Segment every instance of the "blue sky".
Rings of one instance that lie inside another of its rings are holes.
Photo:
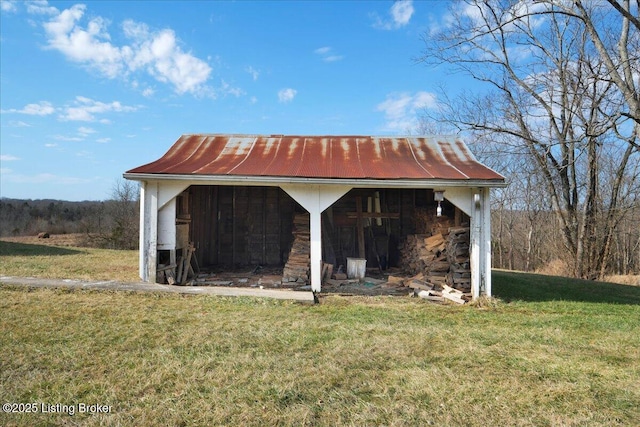
[[[47,198],[71,200],[101,200],[109,197],[113,186],[124,171],[159,158],[183,133],[404,135],[415,130],[420,110],[435,106],[438,85],[460,89],[462,76],[448,76],[445,69],[431,69],[413,61],[422,51],[421,35],[446,19],[447,1],[407,1],[258,1],[87,1],[83,3],[63,1],[1,1],[0,32],[0,196],[15,198]]]

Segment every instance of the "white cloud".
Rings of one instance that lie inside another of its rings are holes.
[[[51,103],[46,101],[42,101],[38,103],[28,104],[21,109],[15,109],[3,110],[2,113],[17,113],[22,114],[44,116],[52,114],[56,111],[55,110]]]
[[[101,143],[107,143],[111,141],[111,138],[100,138],[96,140],[96,142]]]
[[[322,59],[326,62],[333,62],[341,60],[345,57],[341,55],[331,55],[324,58]]]
[[[35,175],[8,174],[7,178],[8,182],[24,184],[43,184],[41,183],[51,184],[70,185],[75,184],[88,183],[92,180],[81,178],[56,175],[49,173],[43,173]]]
[[[374,25],[375,28],[387,30],[392,30],[400,28],[407,25],[414,13],[413,0],[396,0],[389,10],[389,16],[385,20],[376,15],[373,16],[375,20]]]
[[[145,97],[150,97],[154,95],[155,91],[151,88],[146,88],[142,91],[142,95]]]
[[[90,134],[96,133],[96,130],[92,129],[94,128],[84,127],[79,127],[78,129],[78,133],[84,136],[86,136]]]
[[[178,94],[191,93],[197,95],[213,93],[205,86],[212,70],[206,62],[183,50],[179,44],[174,31],[170,29],[151,31],[147,25],[128,20],[123,23],[122,28],[125,36],[131,41],[130,45],[116,45],[111,40],[111,34],[107,31],[111,22],[99,16],[89,19],[85,26],[80,25],[86,11],[86,5],[78,4],[62,11],[49,6],[47,2],[31,3],[27,10],[32,14],[51,15],[51,19],[43,24],[47,39],[47,47],[60,52],[68,59],[94,70],[109,78],[128,78],[133,72],[146,73],[161,82],[171,85]]]
[[[338,55],[333,53],[333,49],[331,47],[325,46],[326,47],[322,47],[315,50],[314,53],[320,56],[323,61],[328,62],[333,62],[338,61],[344,58],[344,56],[342,55]]]
[[[8,127],[32,127],[32,125],[22,121],[11,121],[8,123]]]
[[[133,46],[124,46],[123,51],[123,56],[129,68],[134,71],[142,68],[159,81],[172,84],[178,94],[182,94],[188,92],[196,94],[206,89],[202,86],[208,79],[212,70],[206,62],[188,53],[183,52],[176,39],[175,31],[166,29],[153,33],[146,24],[128,20],[123,23],[124,34],[133,42]]]
[[[259,70],[258,70],[251,66],[250,66],[245,69],[246,73],[247,72],[251,75],[253,80],[256,81],[257,81],[258,78],[260,73]]]
[[[412,0],[400,0],[395,2],[390,11],[393,19],[394,24],[400,27],[408,24],[414,12],[413,4]]]
[[[64,10],[43,25],[48,39],[48,47],[59,51],[72,61],[84,64],[99,71],[110,78],[115,78],[124,72],[123,51],[110,43],[110,34],[106,31],[109,23],[100,17],[92,18],[84,29],[77,24],[85,13],[86,5],[77,4],[68,9]]]
[[[418,126],[418,114],[421,110],[436,107],[436,96],[428,92],[421,91],[414,94],[406,92],[389,94],[385,101],[377,105],[376,110],[384,113],[386,122],[384,127],[388,130],[392,131],[409,133]]]
[[[238,97],[239,97],[245,94],[245,92],[241,89],[230,85],[226,82],[223,80],[221,80],[220,86],[217,91],[219,93],[223,95],[232,95]]]
[[[85,138],[74,136],[70,137],[70,136],[57,135],[53,137],[55,140],[64,141],[71,141],[76,142],[85,140],[83,139]]]
[[[45,147],[49,148],[53,148],[58,146],[58,144],[52,143],[49,143],[45,144]]]
[[[20,160],[20,158],[12,155],[0,155],[0,161],[15,161]]]
[[[4,12],[16,12],[17,10],[16,1],[10,0],[0,0],[0,9]]]
[[[542,25],[548,18],[544,11],[550,11],[550,4],[545,2],[533,2],[521,1],[512,3],[503,9],[499,18],[500,26],[496,22],[487,5],[481,2],[474,3],[456,2],[452,3],[452,9],[439,19],[444,25],[434,25],[430,33],[434,34],[438,32],[447,31],[460,21],[469,21],[473,23],[469,37],[477,37],[477,41],[485,40],[489,43],[493,43],[493,35],[496,31],[505,32],[518,31],[517,26],[521,24],[520,19],[524,19],[527,26],[534,29]]]
[[[278,92],[278,96],[279,102],[284,103],[291,102],[294,98],[298,92],[294,89],[290,88],[285,88],[287,89],[282,89]]]
[[[47,15],[54,15],[60,13],[55,7],[49,6],[47,0],[34,0],[27,3],[27,11],[32,14]]]
[[[81,96],[77,96],[74,102],[74,106],[66,107],[59,119],[66,121],[84,121],[89,122],[98,121],[95,114],[101,114],[111,112],[132,112],[137,110],[139,108],[135,107],[122,105],[119,101],[114,101],[110,103],[106,103],[93,100],[89,98]],[[102,119],[98,122],[105,123],[109,123],[108,119]]]

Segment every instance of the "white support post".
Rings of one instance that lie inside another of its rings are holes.
[[[139,276],[142,281],[147,281],[146,267],[147,251],[147,245],[148,233],[145,219],[146,208],[147,204],[146,199],[146,181],[142,181],[140,184],[140,188],[139,225]]]
[[[475,300],[482,295],[488,296],[492,296],[491,281],[491,239],[490,216],[490,188],[481,188],[473,191],[472,195],[470,253],[472,298]]]
[[[475,190],[472,194],[472,215],[470,215],[471,224],[470,225],[471,230],[470,237],[470,257],[471,279],[471,291],[473,300],[477,299],[480,295],[480,291],[481,273],[480,269],[481,265],[481,226],[482,222],[481,217],[481,193]]]
[[[157,259],[157,237],[158,215],[158,186],[157,182],[144,182],[141,188],[141,213],[140,258],[140,276],[143,281],[152,283],[156,283]]]
[[[352,187],[340,186],[298,185],[287,185],[280,187],[286,192],[310,213],[310,256],[311,286],[313,292],[320,292],[322,279],[321,275],[322,263],[322,247],[321,216],[322,212],[350,190]]]
[[[309,211],[310,215],[310,259],[311,281],[312,292],[320,292],[322,279],[321,275],[322,261],[321,224],[321,215],[322,211],[319,210],[319,202],[317,207],[311,211]]]
[[[490,199],[490,188],[484,188],[482,194],[482,230],[481,228],[482,241],[484,246],[483,250],[484,260],[482,268],[481,276],[484,275],[483,279],[484,285],[482,290],[484,295],[488,297],[492,297],[491,274],[491,222]]]

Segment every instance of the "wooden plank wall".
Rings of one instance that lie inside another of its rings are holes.
[[[242,186],[192,186],[189,190],[189,207],[191,218],[190,238],[196,246],[195,255],[200,266],[233,267],[255,265],[282,266],[286,262],[292,242],[292,221],[294,212],[305,212],[288,194],[276,187]],[[430,190],[398,189],[379,189],[382,212],[399,213],[399,219],[384,220],[382,227],[375,225],[375,219],[371,220],[374,225],[372,230],[377,243],[389,232],[388,247],[378,249],[380,253],[386,252],[388,265],[399,265],[400,257],[398,247],[408,235],[415,233],[413,213],[417,205],[432,204],[433,195]],[[353,189],[344,196],[322,215],[324,257],[329,243],[337,264],[346,265],[346,257],[358,257],[358,243],[355,220],[347,218],[347,214],[356,211],[356,196],[362,197],[364,211],[367,207],[367,197],[374,197],[375,189]],[[376,266],[371,234],[365,228],[368,266]]]
[[[296,202],[278,187],[228,186],[193,186],[189,188],[190,197],[191,225],[190,238],[196,246],[196,255],[200,266],[213,266],[284,265],[292,241],[291,228],[292,217]]]

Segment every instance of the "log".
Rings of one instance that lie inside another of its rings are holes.
[[[287,261],[283,270],[283,282],[292,282],[301,281],[308,282],[310,265],[310,245],[309,216],[307,213],[303,213],[294,215],[292,234],[294,238]]]
[[[176,283],[180,284],[181,283],[182,283],[183,268],[184,268],[183,258],[182,256],[178,258],[177,264],[178,262],[178,267],[176,275]]]
[[[460,304],[464,304],[467,302],[464,298],[464,293],[447,285],[443,285],[442,297],[453,302]]]
[[[387,278],[387,283],[392,284],[403,284],[403,283],[407,278],[397,276],[389,275]]]
[[[418,297],[432,301],[437,302],[441,302],[445,299],[440,295],[438,295],[432,291],[422,290],[417,293]]]
[[[433,285],[431,285],[427,283],[420,280],[414,279],[409,282],[406,286],[413,289],[418,289],[427,291],[431,291],[433,289]]]

